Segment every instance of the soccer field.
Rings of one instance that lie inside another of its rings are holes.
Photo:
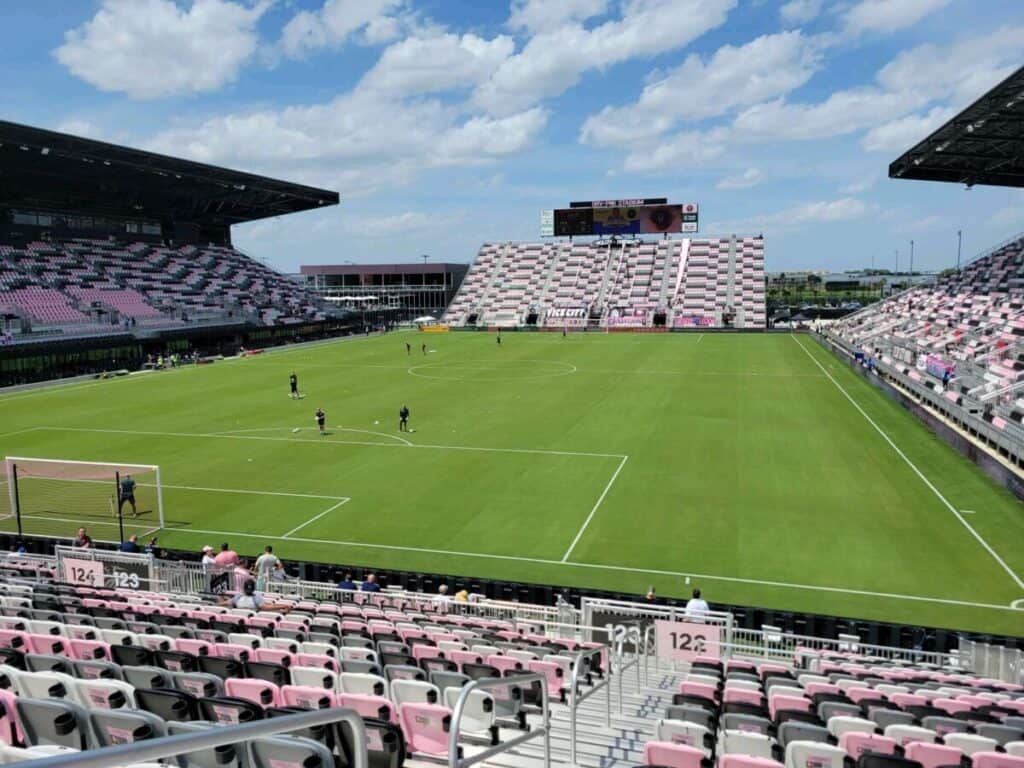
[[[257,554],[267,542],[284,558],[580,586],[681,596],[700,585],[709,601],[1024,635],[1024,562],[1024,507],[809,337],[784,335],[505,334],[499,348],[492,333],[398,334],[283,350],[207,366],[11,394],[0,398],[0,452],[7,455],[160,465],[167,527],[158,532],[162,546],[196,549],[228,540],[243,554]],[[81,515],[54,504],[25,521],[26,532],[72,537]],[[96,538],[117,539],[117,525],[108,514],[82,519]],[[397,412],[404,403],[411,409],[411,434],[397,432]],[[327,411],[327,436],[319,436],[312,416],[318,406]],[[304,399],[288,398],[288,374],[295,370]],[[130,529],[141,534],[157,525],[149,510]]]

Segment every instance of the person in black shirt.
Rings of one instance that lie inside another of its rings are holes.
[[[408,424],[409,410],[407,406],[403,405],[399,413],[400,418],[399,427],[399,431],[408,431]]]
[[[325,432],[325,414],[322,408],[318,408],[315,414],[315,419],[319,429],[321,435],[327,434]]]
[[[425,343],[421,345],[421,350],[424,355],[427,353],[427,347]]]
[[[297,375],[293,372],[289,375],[290,395],[291,399],[296,399],[299,397],[299,393],[297,383]]]
[[[119,515],[125,503],[131,504],[133,518],[138,516],[138,512],[134,492],[136,484],[130,474],[125,476],[121,479],[118,509]]]
[[[496,342],[499,347],[502,343],[501,338],[500,331],[499,331],[496,336]]]
[[[407,342],[406,341],[407,355],[411,355],[411,344],[410,344]]]

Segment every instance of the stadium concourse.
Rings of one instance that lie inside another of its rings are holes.
[[[49,757],[57,764],[74,764],[77,751],[113,748],[95,755],[96,765],[115,765],[132,756],[166,757],[179,766],[400,768],[433,762],[539,768],[552,760],[596,768],[642,763],[677,768],[803,768],[810,766],[881,768],[1021,768],[1024,764],[1024,686],[965,672],[958,657],[835,642],[795,646],[758,632],[741,638],[722,613],[676,615],[661,608],[635,606],[645,623],[599,630],[578,625],[572,609],[476,601],[461,604],[420,594],[342,591],[325,584],[298,584],[242,608],[190,590],[185,585],[213,586],[219,576],[207,569],[174,579],[175,564],[164,564],[165,590],[116,589],[60,583],[70,575],[130,568],[132,557],[67,549],[59,559],[14,557],[0,566],[3,627],[0,631],[0,757],[5,763]],[[163,745],[167,735],[209,737],[208,741]],[[303,725],[296,735],[268,737],[277,726]],[[732,647],[726,660],[719,653],[726,640]],[[628,614],[629,605],[607,607]]]

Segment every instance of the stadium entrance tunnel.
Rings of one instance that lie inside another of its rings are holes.
[[[446,381],[487,383],[502,381],[530,381],[570,375],[577,371],[577,367],[569,363],[557,361],[533,360],[509,360],[499,361],[456,363],[430,363],[409,368],[408,373],[416,377]]]

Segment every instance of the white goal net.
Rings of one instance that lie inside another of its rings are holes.
[[[19,516],[21,521],[31,520],[80,521],[82,525],[99,522],[109,524],[120,516],[126,521],[137,521],[137,526],[155,529],[165,527],[159,466],[153,465],[110,463],[8,456],[4,459],[3,488],[7,491],[5,503],[0,504],[0,520]]]

